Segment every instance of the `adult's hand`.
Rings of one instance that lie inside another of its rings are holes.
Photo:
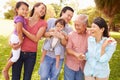
[[[20,44],[18,43],[13,43],[15,44],[9,43],[9,44],[14,50],[18,50],[16,49],[20,48]]]
[[[76,55],[75,55],[78,60],[85,60],[85,55],[81,53],[76,53]]]

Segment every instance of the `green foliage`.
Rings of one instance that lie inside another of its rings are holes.
[[[17,2],[16,0],[10,0],[5,4],[5,8],[6,10],[8,6],[9,7],[8,11],[4,13],[5,19],[13,19],[15,15],[14,11],[15,5]],[[25,2],[29,4],[30,11],[32,7],[30,6],[33,5],[38,1],[34,0],[34,2],[28,1],[30,0],[24,0]]]
[[[120,26],[120,10],[119,13],[116,14],[114,18],[114,22],[115,24],[119,24]]]
[[[119,7],[120,1],[116,0],[94,0],[96,4],[96,7],[103,12],[106,16],[110,17],[114,17],[115,13],[116,15],[120,9],[120,5]]]
[[[10,48],[8,44],[8,38],[4,37],[5,36],[0,36],[0,58],[1,56],[0,61],[0,73],[2,73],[2,69],[4,68],[5,64],[7,61],[9,57],[10,53]],[[2,74],[0,74],[0,80],[4,80]]]
[[[46,5],[47,7],[47,11],[45,19],[47,20],[47,19],[55,17],[56,15],[55,11],[52,5]]]
[[[107,16],[106,17],[110,18],[109,19],[109,26],[111,30],[115,30],[115,28],[114,17],[118,14],[120,10],[120,6],[118,5],[120,5],[120,1],[116,0],[94,0],[97,8],[98,9],[103,13]]]
[[[56,16],[54,17],[58,18],[60,16],[61,6],[57,4],[51,4],[53,7],[55,11]]]
[[[15,14],[14,12],[14,8],[16,3],[16,0],[11,0],[7,2],[5,6],[6,8],[9,7],[11,9],[8,9],[8,11],[4,13],[5,19],[13,19]]]
[[[7,11],[9,12],[4,13],[5,19],[13,19],[14,15],[14,10],[12,9],[10,10]]]
[[[90,27],[94,18],[100,16],[104,18],[105,19],[107,18],[103,15],[105,14],[102,14],[99,10],[94,7],[90,7],[86,9],[83,9],[79,10],[77,14],[84,14],[88,15],[88,17],[89,27]]]
[[[110,79],[108,80],[120,80],[120,76],[119,78],[120,74],[119,75],[120,70],[119,66],[120,68],[120,62],[119,64],[120,58],[120,32],[119,34],[117,33],[112,32],[111,34],[112,38],[113,36],[117,42],[117,47],[115,53],[113,55],[111,60],[110,61],[110,70],[111,68]]]

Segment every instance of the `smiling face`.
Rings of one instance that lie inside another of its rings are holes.
[[[28,11],[28,6],[24,5],[26,4],[21,4],[21,6],[20,7],[16,9],[17,15],[25,17],[26,15],[27,17]]]
[[[85,32],[86,28],[86,26],[84,22],[76,20],[74,23],[75,28],[78,34],[81,34]]]
[[[41,17],[45,15],[46,13],[46,9],[45,5],[41,4],[40,6],[36,7],[35,8],[37,14]]]
[[[73,12],[70,10],[65,11],[67,12],[62,12],[62,14],[63,15],[60,17],[64,19],[66,23],[69,23],[73,16]]]
[[[63,25],[58,22],[56,25],[56,27],[55,27],[57,31],[60,31],[64,29],[64,25]]]
[[[87,15],[83,14],[80,14],[75,17],[74,26],[78,34],[82,34],[86,32],[86,30],[88,22],[87,23],[88,19]]]
[[[104,29],[105,28],[99,28],[99,26],[94,23],[92,23],[91,32],[91,36],[96,37],[98,37],[100,34],[102,36]]]

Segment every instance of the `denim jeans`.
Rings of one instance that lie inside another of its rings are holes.
[[[24,71],[23,80],[31,80],[31,76],[33,71],[36,60],[36,52],[21,52],[20,55],[20,57],[17,62],[14,63],[12,67],[12,80],[20,80],[21,72],[23,64],[24,64]]]
[[[52,58],[46,55],[44,61],[40,64],[40,68],[38,74],[39,72],[40,78],[40,80],[49,80],[47,79],[54,80],[58,80],[58,78],[60,71],[62,67],[62,64],[64,59],[60,59],[59,68],[57,69],[55,65],[56,65],[56,58]]]
[[[81,70],[77,71],[74,71],[68,68],[66,64],[64,67],[64,80],[84,80],[84,75],[82,71]],[[73,63],[73,65],[74,65],[74,64]]]

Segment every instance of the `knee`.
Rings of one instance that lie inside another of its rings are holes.
[[[47,80],[49,78],[45,75],[40,75],[40,80]]]
[[[39,72],[40,78],[40,80],[47,80],[48,79],[48,75],[44,72]]]

